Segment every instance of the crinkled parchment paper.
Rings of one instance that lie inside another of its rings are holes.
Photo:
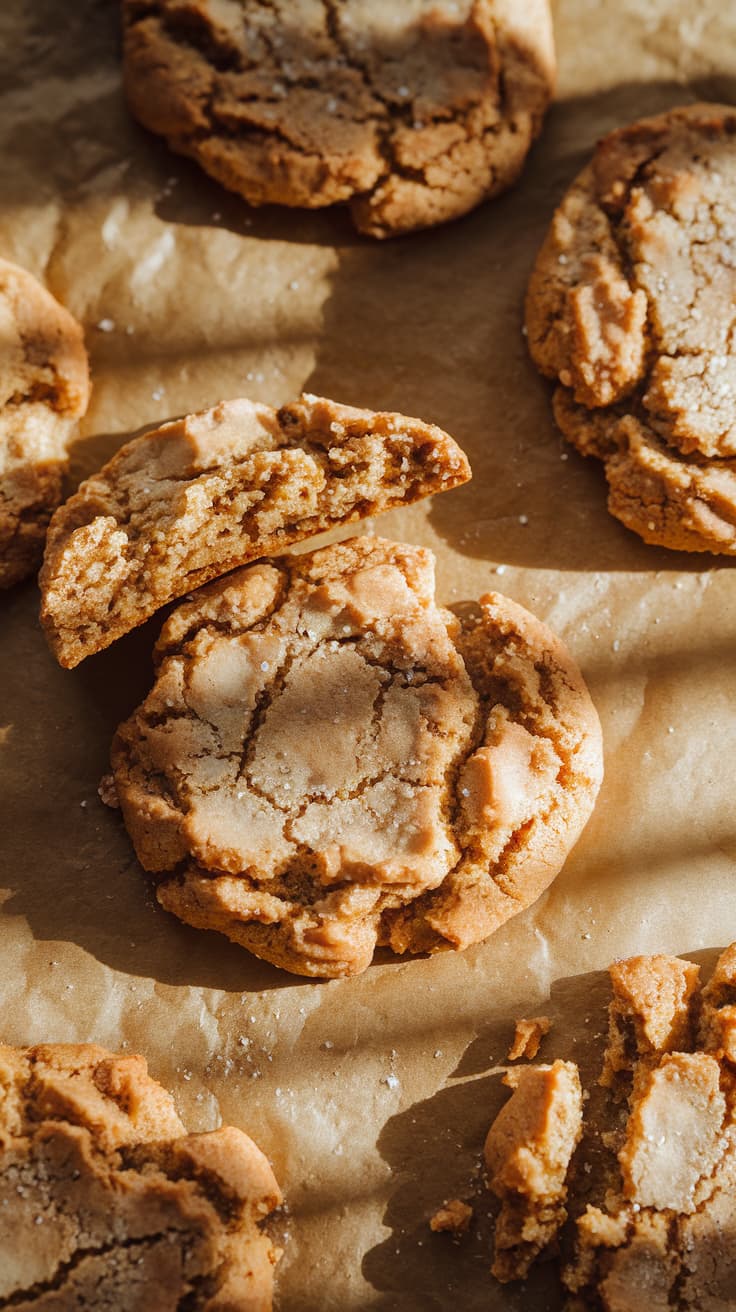
[[[384,518],[379,531],[431,546],[438,556],[438,596],[453,605],[495,586],[534,609],[566,638],[586,673],[604,724],[607,775],[595,816],[552,890],[488,942],[461,955],[377,963],[360,979],[320,984],[281,974],[216,936],[187,929],[155,908],[120,821],[96,796],[112,731],[148,689],[155,622],[70,674],[54,667],[37,625],[37,591],[32,583],[0,596],[0,1032],[5,1041],[87,1040],[144,1053],[193,1129],[228,1121],[248,1129],[271,1156],[290,1203],[278,1298],[280,1309],[553,1309],[559,1304],[544,1269],[525,1290],[499,1289],[489,1278],[489,1203],[482,1197],[478,1227],[458,1244],[427,1229],[427,1217],[448,1195],[466,1190],[490,1117],[503,1099],[498,1073],[517,1015],[551,1005],[562,1049],[581,1052],[600,1024],[606,989],[600,972],[613,956],[651,950],[697,952],[736,939],[734,777],[736,753],[736,573],[731,562],[649,549],[607,515],[601,467],[564,450],[551,422],[547,390],[526,359],[519,314],[528,270],[554,204],[602,131],[695,97],[736,99],[736,12],[719,0],[560,0],[556,14],[560,59],[559,97],[517,190],[451,226],[382,245],[355,238],[345,213],[253,212],[131,123],[121,99],[116,0],[6,0],[0,9],[0,252],[34,271],[86,325],[95,392],[74,456],[73,478],[89,472],[140,427],[235,394],[279,404],[304,388],[363,405],[402,409],[447,427],[467,449],[476,475],[468,487]]]

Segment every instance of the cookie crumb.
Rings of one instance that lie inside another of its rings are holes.
[[[443,1204],[430,1219],[429,1223],[430,1229],[434,1232],[450,1232],[454,1234],[464,1233],[468,1229],[473,1213],[473,1208],[459,1199],[450,1199]]]
[[[519,1018],[516,1023],[514,1038],[507,1054],[507,1060],[513,1061],[523,1058],[532,1060],[537,1056],[542,1039],[549,1031],[552,1025],[548,1017],[541,1016],[532,1018]]]
[[[112,773],[107,773],[101,777],[98,787],[98,795],[103,804],[113,809],[120,809],[120,804]]]

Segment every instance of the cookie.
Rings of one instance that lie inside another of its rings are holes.
[[[49,518],[62,497],[62,480],[68,461],[68,442],[80,417],[86,412],[89,396],[89,376],[81,326],[30,273],[0,258],[0,337],[2,341],[2,361],[0,365],[0,588],[9,587],[35,571],[40,563]]]
[[[144,126],[165,137],[173,149],[194,159],[214,178],[255,206],[267,203],[312,208],[347,202],[356,228],[374,237],[383,237],[451,220],[511,185],[518,176],[548,104],[554,79],[554,51],[549,0],[527,0],[523,6],[504,0],[410,0],[399,5],[377,0],[277,0],[267,5],[248,0],[123,0],[125,89],[131,111]]]
[[[556,875],[591,812],[602,774],[599,721],[580,673],[564,646],[539,621],[508,599],[491,593],[462,621],[434,603],[434,557],[424,549],[364,536],[308,554],[257,563],[205,588],[169,616],[156,649],[157,675],[153,691],[113,739],[112,766],[123,816],[142,866],[156,876],[158,902],[191,925],[218,930],[277,966],[314,977],[352,975],[368,967],[377,944],[404,954],[465,947],[484,938],[538,897]]]
[[[24,1050],[0,1046],[0,1305],[28,1312],[68,1312],[85,1307],[114,1312],[174,1312],[178,1308],[262,1312],[270,1310],[274,1266],[279,1254],[261,1227],[265,1218],[282,1200],[267,1159],[243,1132],[228,1126],[209,1133],[187,1135],[168,1094],[149,1077],[143,1057],[115,1055],[93,1045],[42,1045]]]
[[[703,104],[677,109],[611,133],[598,144],[592,162],[580,173],[558,208],[531,277],[526,301],[526,326],[530,353],[543,374],[557,381],[553,410],[560,429],[579,451],[602,460],[609,483],[609,511],[646,541],[675,549],[736,554],[736,340],[732,331],[732,307],[736,294],[736,264],[733,257],[736,227],[736,109]]]
[[[733,1308],[736,1288],[736,1053],[736,944],[721,955],[708,985],[701,987],[699,968],[693,963],[666,956],[638,957],[612,964],[608,1041],[598,1086],[582,1097],[573,1062],[514,1070],[506,1081],[518,1086],[490,1129],[486,1149],[490,1186],[503,1201],[497,1224],[494,1273],[500,1280],[524,1279],[535,1256],[556,1257],[569,1312],[635,1312],[644,1307],[670,1312],[706,1312]],[[570,1072],[567,1082],[551,1077],[564,1069]]]
[[[88,479],[52,519],[40,581],[42,596],[41,620],[51,649],[63,667],[72,667],[148,619],[159,607],[231,569],[337,525],[358,520],[465,482],[471,476],[467,460],[455,442],[437,427],[398,414],[366,412],[308,395],[278,411],[240,398],[161,427],[126,444],[99,473]]]

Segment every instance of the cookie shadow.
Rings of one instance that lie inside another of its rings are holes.
[[[510,1093],[502,1083],[505,1059],[516,1021],[513,1014],[495,1018],[468,1046],[450,1077],[450,1085],[387,1121],[377,1145],[393,1176],[394,1187],[382,1220],[391,1235],[365,1255],[361,1272],[380,1296],[370,1306],[404,1312],[452,1312],[458,1307],[474,1312],[528,1312],[533,1307],[558,1312],[564,1307],[564,1297],[553,1262],[540,1261],[526,1280],[501,1286],[490,1273],[497,1205],[483,1178],[483,1147],[488,1128]],[[551,997],[538,1009],[551,1019],[551,1028],[535,1060],[544,1063],[560,1058],[578,1063],[584,1089],[593,1089],[600,1071],[607,1024],[606,1008],[610,995],[608,971],[597,971],[559,979],[552,987]],[[450,1197],[459,1197],[474,1208],[469,1230],[457,1237],[430,1231],[429,1218]],[[684,954],[710,971],[719,950],[710,949]]]
[[[102,804],[97,792],[100,777],[109,770],[109,747],[115,728],[145,695],[152,682],[151,651],[164,617],[160,615],[73,671],[62,670],[47,651],[37,618],[39,597],[35,585],[28,583],[12,590],[3,598],[0,770],[5,815],[13,819],[3,832],[3,914],[24,917],[37,942],[59,942],[74,944],[113,969],[168,984],[260,992],[307,983],[256,959],[218,934],[190,929],[157,907],[148,878],[137,863],[119,812]]]
[[[585,460],[564,442],[551,417],[551,390],[530,362],[522,332],[524,295],[532,264],[559,199],[589,157],[598,137],[614,127],[701,96],[736,90],[733,78],[687,84],[669,81],[623,84],[607,91],[554,103],[517,186],[453,223],[378,245],[361,245],[342,250],[325,305],[315,367],[304,389],[358,405],[413,414],[446,428],[468,453],[474,479],[461,489],[433,498],[427,512],[430,525],[447,545],[465,557],[545,569],[637,571],[695,571],[733,564],[727,558],[671,551],[647,545],[608,514],[604,473],[598,461]]]

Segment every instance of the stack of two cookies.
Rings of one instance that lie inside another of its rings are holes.
[[[150,695],[115,735],[111,756],[116,792],[140,862],[155,877],[158,901],[190,925],[218,929],[265,960],[307,976],[346,976],[365,969],[379,944],[401,953],[461,948],[480,940],[536,898],[558,872],[592,809],[602,772],[599,722],[580,674],[566,649],[542,624],[510,600],[491,593],[463,620],[436,605],[431,552],[367,535],[303,554],[278,554],[301,539],[463,483],[471,474],[461,448],[439,428],[396,414],[375,414],[309,396],[278,411],[240,399],[170,424],[129,443],[56,512],[50,526],[41,577],[43,625],[55,656],[68,668],[97,652],[177,598],[187,598],[168,615],[155,648],[156,681]]]

